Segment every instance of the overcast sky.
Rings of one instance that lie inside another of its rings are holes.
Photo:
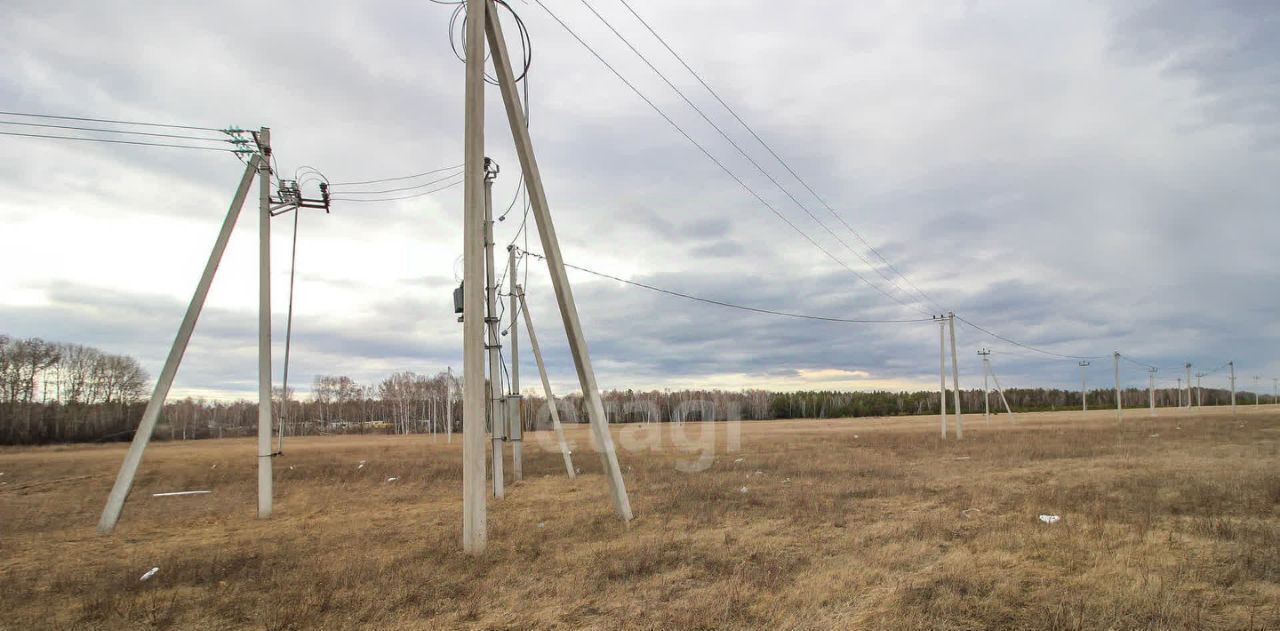
[[[616,0],[593,0],[592,4],[848,248],[767,179],[661,81],[578,0],[545,0],[550,9],[790,222],[880,289],[873,289],[797,233],[693,146],[568,34],[537,2],[513,1],[532,37],[531,129],[564,255],[570,263],[669,289],[756,307],[847,318],[906,319],[946,309],[1003,336],[1064,355],[1109,355],[1114,349],[1159,366],[1170,385],[1187,360],[1206,371],[1234,358],[1245,388],[1278,375],[1276,178],[1280,165],[1280,6],[1270,2],[914,2],[629,2],[846,221],[933,301],[925,303],[871,253],[750,136]],[[450,7],[427,2],[56,2],[9,0],[0,6],[0,110],[210,126],[270,127],[282,178],[309,164],[336,182],[393,177],[459,164],[462,156],[463,65],[449,48]],[[157,375],[243,168],[229,153],[0,137],[0,333],[82,343],[137,357]],[[461,329],[452,312],[451,291],[460,272],[462,192],[460,186],[430,196],[380,203],[335,203],[332,213],[301,216],[292,380],[303,392],[315,374],[345,374],[370,383],[397,369],[428,373],[461,364]],[[582,319],[602,387],[936,388],[939,334],[935,324],[845,324],[794,320],[695,303],[571,271]],[[256,206],[251,202],[237,227],[174,389],[176,396],[244,397],[256,390]],[[961,325],[957,332],[963,386],[982,380],[976,351],[987,346],[1004,386],[1078,386],[1077,362],[1035,354]],[[544,263],[530,261],[527,290],[556,388],[577,390]],[[503,166],[494,190],[500,212],[511,199],[519,174],[496,87],[488,89],[488,153]],[[282,360],[291,216],[273,222],[273,271],[277,376]],[[1101,387],[1111,379],[1110,358],[1094,362],[1089,379]],[[517,235],[519,208],[496,231],[502,245]],[[1125,384],[1146,385],[1146,368],[1125,363]],[[525,386],[537,386],[528,348],[521,350]],[[1205,384],[1226,386],[1221,372]]]

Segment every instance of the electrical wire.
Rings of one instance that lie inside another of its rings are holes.
[[[415,174],[362,181],[344,182],[335,182],[331,183],[331,187],[353,186],[406,180],[424,176],[455,169],[462,168],[465,164],[459,164],[448,167],[445,167]]]
[[[1066,359],[1087,360],[1104,359],[1109,356],[1083,356],[1064,354],[1045,350],[1007,338],[984,328],[956,314],[956,320],[962,322],[979,331],[1010,344],[1045,355]]]
[[[567,263],[562,263],[565,267],[603,278],[646,289],[651,291],[685,299],[723,307],[763,314],[809,320],[842,323],[875,324],[934,322],[934,318],[900,319],[857,319],[820,316],[780,311],[742,305],[696,296],[682,292],[662,288],[641,282],[624,279],[616,276]],[[533,257],[545,260],[545,256],[534,252],[522,251],[523,253]]]
[[[879,268],[866,257],[853,248],[822,221],[788,189],[763,167],[699,107],[601,14],[585,0],[579,0],[583,5],[673,91],[763,176],[770,182],[828,234],[847,250],[873,270]],[[910,297],[910,292],[898,285],[896,281],[881,272],[881,275],[891,287]]]
[[[108,129],[104,128],[84,127],[69,125],[62,125],[13,121],[0,121],[0,125],[31,127],[82,131],[100,133],[105,133],[179,139],[198,141],[229,143],[236,144],[233,139],[223,138],[212,138],[188,135]]]
[[[186,145],[170,143],[160,143],[99,138],[64,136],[29,133],[0,131],[0,135],[21,137],[78,141],[145,146],[226,152],[235,154],[254,153],[248,149],[235,149],[216,147]]]
[[[851,273],[865,284],[903,306],[927,315],[927,313],[889,293],[869,281],[846,263],[826,249],[811,236],[790,220],[752,188],[740,177],[726,166],[701,144],[694,139],[668,115],[606,60],[540,0],[533,0],[541,7],[567,32],[594,56],[602,64],[634,92],[675,129],[745,190],[793,230],[798,233],[829,258]]]
[[[454,173],[422,184],[374,191],[354,190],[347,190],[341,191],[341,195],[349,195],[384,194],[426,188],[460,175],[460,173]]]
[[[341,201],[353,203],[362,203],[392,201],[415,198],[439,192],[456,186],[465,180],[460,178],[459,180],[438,188],[409,195],[399,196],[386,198],[364,199],[340,197],[331,197],[331,201]]]
[[[464,2],[451,3],[447,2],[435,2],[439,4],[453,4],[457,5],[450,18],[449,29],[449,39],[451,48],[458,59],[465,63],[466,59],[465,55],[468,17],[466,13],[466,6]],[[514,80],[517,84],[526,77],[532,63],[532,44],[526,26],[518,13],[503,0],[494,0],[496,4],[506,9],[512,16],[516,22],[521,45],[523,63],[521,72]],[[497,79],[486,72],[484,74],[484,81],[492,85],[498,85]],[[490,58],[486,52],[486,61]],[[454,32],[459,33],[455,38]]]
[[[107,119],[83,117],[65,116],[5,111],[0,111],[0,115],[49,119],[78,121],[153,127],[207,131],[223,133],[231,133],[243,131],[237,128],[220,129],[207,127],[184,125],[166,124],[147,122],[126,121]]]
[[[928,303],[941,310],[933,300],[919,288],[838,214],[830,204],[809,185],[807,181],[762,138],[691,66],[684,58],[671,47],[668,43],[647,21],[642,18],[626,0],[618,0],[654,37],[761,146],[780,164],[820,203],[851,233],[880,260]],[[891,280],[875,266],[876,271],[887,281]]]

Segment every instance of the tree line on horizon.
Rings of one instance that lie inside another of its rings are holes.
[[[67,442],[96,442],[131,439],[145,407],[150,379],[135,359],[80,345],[46,342],[37,338],[15,339],[0,334],[0,444],[37,444]],[[444,371],[429,375],[400,370],[374,384],[364,384],[344,375],[317,375],[305,399],[275,388],[275,414],[288,436],[354,433],[444,433],[461,431],[461,383]],[[600,393],[610,423],[641,423],[902,416],[939,413],[938,391],[851,391],[825,390],[776,392],[759,389],[729,390],[612,390]],[[156,430],[156,439],[183,440],[257,435],[257,401],[217,401],[190,397],[166,402]],[[1081,392],[1054,388],[1008,388],[1004,394],[1014,412],[1080,410]],[[526,430],[550,429],[550,411],[543,396],[525,393],[520,412]],[[582,394],[571,393],[555,400],[563,423],[587,422]],[[1089,391],[1089,409],[1115,409],[1115,390],[1102,388]],[[1121,392],[1126,410],[1148,406],[1148,389],[1128,387]],[[982,413],[983,391],[969,388],[960,392],[964,414]],[[1229,390],[1203,389],[1202,405],[1230,405]],[[1157,407],[1177,406],[1180,394],[1176,388],[1160,388],[1155,393]],[[992,413],[1003,413],[1003,406],[993,390],[990,400]],[[1252,395],[1237,394],[1239,404],[1253,404]],[[1273,396],[1263,395],[1261,402],[1276,403]],[[948,393],[947,405],[951,409],[954,394]]]

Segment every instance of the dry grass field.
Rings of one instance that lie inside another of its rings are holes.
[[[1199,413],[1130,411],[1121,425],[1110,411],[1020,415],[1017,424],[967,414],[965,441],[939,441],[936,417],[744,423],[735,452],[719,424],[714,458],[703,471],[686,472],[698,460],[655,429],[614,428],[636,518],[629,526],[613,517],[584,427],[571,428],[582,476],[567,480],[558,454],[531,446],[526,453],[526,480],[509,486],[506,499],[489,501],[489,551],[477,559],[460,553],[460,435],[447,445],[443,437],[325,437],[293,440],[277,463],[276,515],[256,520],[254,446],[250,439],[153,444],[116,533],[99,536],[94,527],[125,445],[0,449],[0,628],[353,629],[530,628],[659,629],[764,628],[809,629],[1278,629],[1280,619],[1280,409],[1242,406],[1238,420],[1222,409]],[[153,492],[211,488],[212,495],[153,498]],[[1062,516],[1054,525],[1039,522],[1042,512]],[[153,566],[160,571],[147,582],[138,578]],[[703,425],[685,426],[695,440]]]

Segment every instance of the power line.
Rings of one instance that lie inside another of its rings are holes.
[[[237,154],[248,153],[254,153],[252,149],[234,149],[215,147],[136,141],[83,137],[62,136],[42,134],[0,131],[0,135],[24,137],[80,141],[146,146],[177,148],[225,152]]]
[[[78,121],[153,127],[207,131],[230,134],[245,131],[238,128],[219,129],[215,128],[185,125],[167,124],[147,122],[125,121],[109,119],[52,115],[31,113],[0,111],[0,115],[49,119]]]
[[[534,0],[545,11],[600,62],[643,100],[684,137],[744,189],[781,220],[829,258],[847,270],[870,287],[901,305],[925,314],[925,312],[907,303],[872,283],[838,257],[834,255],[782,214],[779,210],[766,200],[692,137],[669,116],[607,61],[540,0]]]
[[[1063,354],[1045,350],[1004,337],[980,326],[956,314],[956,319],[981,332],[1010,344],[1032,351],[1046,355],[1066,359],[1086,360],[1103,359],[1109,356],[1080,356]]]
[[[847,250],[873,269],[877,269],[876,265],[852,247],[823,222],[803,203],[766,170],[719,126],[604,17],[584,0],[579,1],[655,73],[658,77],[758,171],[808,216]],[[881,273],[882,277],[894,288],[909,296],[909,292],[902,288],[892,279]]]
[[[832,208],[787,161],[782,158],[686,61],[680,54],[676,52],[656,30],[634,10],[627,0],[618,0],[655,38],[725,109],[734,119],[818,201],[851,233],[928,303],[938,305],[913,283]],[[871,266],[887,281],[894,282],[876,266]]]
[[[735,309],[764,314],[801,319],[842,323],[876,324],[885,323],[910,323],[933,322],[933,318],[901,319],[861,319],[841,318],[794,313],[741,305],[713,299],[705,298],[636,281],[626,279],[564,262],[565,267],[607,279],[642,288],[659,293],[694,301]],[[517,252],[545,260],[543,255],[517,248]]]
[[[409,175],[351,182],[339,182],[331,183],[331,187],[350,186],[362,185],[406,180],[441,172],[460,168],[464,166],[463,164],[458,164],[453,166],[436,169],[420,173]]]
[[[431,186],[460,175],[459,173],[455,173],[421,184],[403,187],[379,190],[375,191],[363,191],[349,190],[341,191],[341,194],[346,195],[384,194],[424,188]]]
[[[330,201],[340,201],[354,203],[362,203],[392,201],[419,197],[439,192],[453,187],[463,182],[465,178],[461,178],[451,183],[432,190],[430,190],[408,195],[383,198],[365,199],[338,197],[332,197]]]
[[[50,124],[34,123],[15,121],[0,121],[0,125],[4,125],[58,129],[84,131],[88,132],[117,134],[192,140],[197,141],[235,143],[233,139],[223,138],[214,138],[176,134],[171,134],[112,129]]]

